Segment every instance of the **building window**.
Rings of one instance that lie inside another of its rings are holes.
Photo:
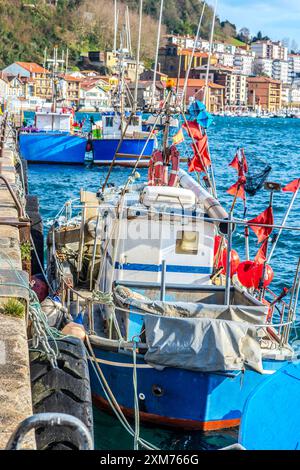
[[[197,255],[198,253],[199,233],[195,231],[179,231],[177,232],[176,243],[176,251],[175,249],[176,254],[186,254]]]

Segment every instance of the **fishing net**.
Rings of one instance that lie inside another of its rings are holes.
[[[253,155],[249,155],[247,152],[248,169],[248,173],[246,175],[246,184],[244,189],[248,195],[253,196],[262,188],[270,173],[272,169],[271,165],[267,164],[266,162],[259,158]]]

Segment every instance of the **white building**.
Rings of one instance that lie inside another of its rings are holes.
[[[287,47],[283,46],[281,42],[273,42],[269,40],[260,40],[262,41],[257,41],[251,44],[251,50],[255,53],[257,58],[265,59],[278,60],[276,59],[286,61],[288,56],[288,51]]]
[[[272,78],[273,68],[273,60],[271,59],[261,58],[255,57],[254,62],[253,70],[255,75],[266,75]]]
[[[289,70],[289,83],[293,83],[296,80],[300,79],[300,54],[289,54],[288,56]]]
[[[275,59],[277,60],[273,60],[272,69],[272,78],[279,80],[284,84],[288,84],[289,82],[289,65],[288,61],[286,61]]]
[[[80,93],[80,99],[79,104],[81,108],[97,110],[107,110],[111,104],[110,93],[103,89],[99,84],[91,83],[82,83]]]
[[[234,57],[234,62],[233,64],[235,68],[239,70],[242,74],[248,75],[248,76],[253,74],[254,70],[254,65],[255,53],[252,51],[247,51],[243,49],[239,48],[237,48]]]
[[[225,66],[232,67],[233,67],[234,63],[234,55],[229,53],[218,53],[215,55],[217,55],[219,63]]]

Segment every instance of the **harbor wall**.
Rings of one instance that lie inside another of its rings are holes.
[[[22,189],[25,183],[21,181],[16,168],[18,159],[13,130],[9,124],[7,115],[0,121],[0,276],[0,449],[4,449],[12,433],[20,422],[32,415],[32,405],[27,331],[28,295],[29,275],[23,269],[21,244],[30,236],[30,224],[23,210]],[[34,448],[34,439],[30,434],[24,443],[24,448]],[[16,299],[19,307],[23,305],[24,311],[19,313],[10,299]]]

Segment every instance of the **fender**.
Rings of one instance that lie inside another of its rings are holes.
[[[153,154],[154,172],[154,185],[158,186],[162,185],[164,173],[163,160],[162,152],[158,150],[156,150]]]
[[[172,169],[171,169],[169,178],[168,182],[168,186],[174,187],[177,183],[178,179],[179,167],[180,159],[180,155],[176,147],[177,146],[172,145],[170,149],[171,153],[171,163]]]

